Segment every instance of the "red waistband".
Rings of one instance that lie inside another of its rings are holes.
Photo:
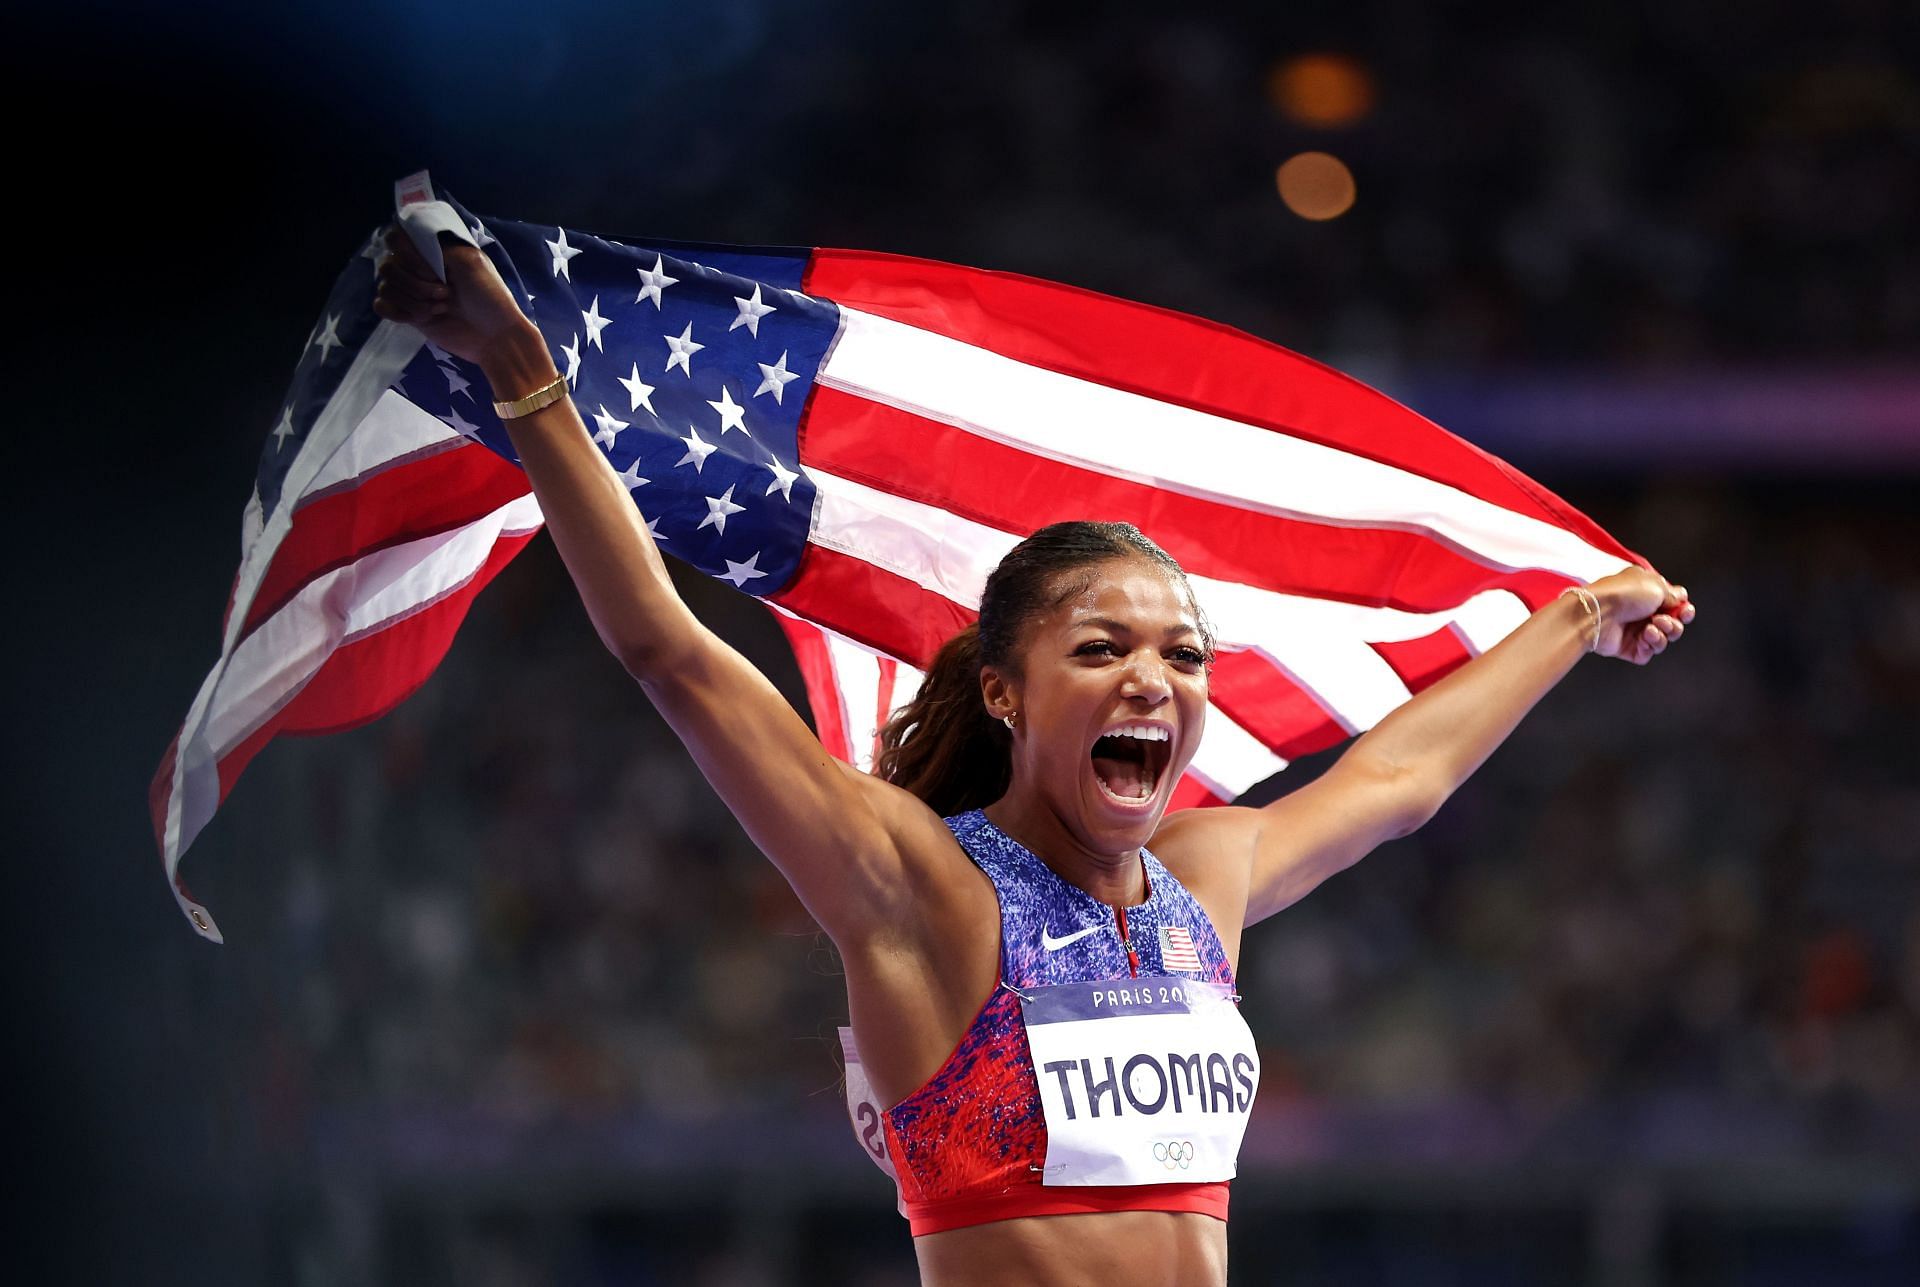
[[[1062,1186],[1022,1185],[997,1194],[901,1203],[914,1237],[975,1225],[1022,1217],[1146,1210],[1204,1214],[1225,1222],[1228,1216],[1229,1181],[1206,1183],[1178,1183],[1125,1186]]]

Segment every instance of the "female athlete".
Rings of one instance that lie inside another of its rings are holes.
[[[977,625],[944,646],[917,699],[887,727],[877,776],[835,761],[770,683],[681,603],[637,509],[564,395],[507,423],[550,530],[601,639],[644,689],[753,839],[784,875],[843,956],[858,1072],[872,1093],[865,1140],[896,1177],[925,1283],[946,1287],[1023,1282],[1131,1287],[1225,1283],[1227,1188],[1259,1065],[1231,988],[1243,927],[1277,913],[1381,843],[1419,828],[1581,656],[1592,650],[1643,665],[1679,637],[1695,612],[1684,591],[1637,567],[1556,599],[1491,649],[1408,702],[1353,744],[1322,778],[1265,807],[1163,812],[1202,735],[1212,640],[1184,575],[1172,559],[1128,524],[1056,524],[1017,546],[989,578]],[[375,310],[478,365],[503,400],[551,389],[558,377],[547,346],[481,253],[448,240],[443,284],[403,234],[391,234]]]

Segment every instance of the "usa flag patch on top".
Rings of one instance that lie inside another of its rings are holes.
[[[1160,947],[1162,966],[1165,970],[1199,972],[1203,968],[1190,932],[1186,927],[1162,925],[1159,930]]]

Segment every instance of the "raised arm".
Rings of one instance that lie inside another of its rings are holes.
[[[1171,819],[1162,831],[1188,854],[1196,870],[1217,872],[1222,887],[1233,884],[1232,871],[1246,872],[1245,924],[1252,924],[1297,901],[1329,876],[1355,863],[1380,844],[1420,828],[1509,735],[1523,717],[1589,650],[1643,665],[1679,638],[1696,613],[1685,592],[1645,569],[1630,568],[1589,586],[1600,620],[1578,596],[1569,593],[1546,605],[1494,647],[1411,699],[1358,739],[1321,778],[1260,809],[1199,810]]]
[[[845,948],[886,927],[899,925],[916,896],[926,901],[926,882],[944,880],[941,855],[961,856],[937,818],[914,796],[833,760],[794,710],[754,666],[700,623],[678,596],[646,526],[609,462],[593,444],[571,400],[565,397],[506,423],[551,534],[601,640],[643,687],[758,846],[775,862],[823,928]],[[547,344],[519,308],[487,258],[469,246],[445,239],[446,282],[438,282],[405,235],[390,234],[391,256],[382,264],[376,311],[387,319],[414,326],[437,345],[479,364],[498,399],[522,398],[559,379]]]

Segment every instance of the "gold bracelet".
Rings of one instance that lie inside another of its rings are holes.
[[[1590,618],[1591,630],[1586,651],[1590,653],[1596,652],[1602,631],[1602,614],[1596,595],[1584,585],[1574,585],[1563,590],[1560,597],[1571,595],[1577,597]]]
[[[557,376],[551,383],[521,398],[509,401],[493,401],[493,408],[496,415],[503,421],[523,417],[552,404],[566,396],[567,384],[565,375]]]

